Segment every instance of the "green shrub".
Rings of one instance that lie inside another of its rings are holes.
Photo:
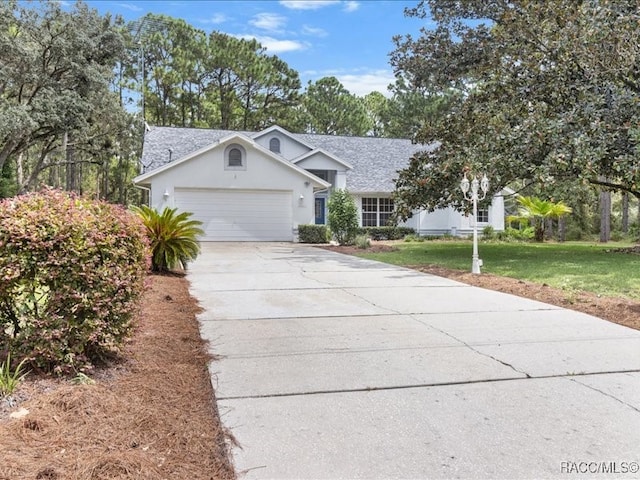
[[[570,241],[576,241],[583,240],[586,236],[584,232],[579,225],[570,225],[567,229],[565,233],[565,240]]]
[[[626,237],[624,233],[620,231],[616,230],[615,230],[610,233],[610,240],[615,242],[619,242],[626,239]]]
[[[503,241],[529,241],[533,239],[535,234],[534,227],[527,227],[523,229],[518,229],[507,227],[503,232],[499,232],[495,235],[497,239]]]
[[[393,226],[384,226],[382,227],[362,227],[358,229],[360,233],[368,236],[372,239],[377,241],[382,240],[398,240],[403,238],[408,235],[415,235],[415,231],[413,228]]]
[[[492,240],[496,238],[496,234],[495,230],[492,226],[488,225],[483,228],[482,233],[482,238],[486,240]]]
[[[326,225],[304,224],[298,226],[298,232],[299,242],[304,243],[310,243],[317,244],[328,243],[329,234]]]
[[[143,292],[148,262],[148,247],[143,225],[136,216],[120,207],[53,190],[38,192],[0,201],[0,333],[0,351],[12,352],[36,369],[60,372],[83,369],[121,346],[131,330],[131,321]]]
[[[416,242],[421,243],[428,239],[423,236],[422,236],[414,234],[409,234],[404,237],[404,241],[407,242]]]
[[[183,212],[176,215],[177,208],[165,207],[162,213],[147,206],[132,207],[133,211],[141,218],[146,228],[146,232],[151,246],[152,256],[152,271],[165,272],[177,268],[186,269],[188,262],[195,259],[201,250],[196,237],[205,233],[199,227],[203,222],[188,219],[193,213]]]
[[[366,235],[364,235],[360,234],[355,237],[355,239],[354,243],[357,248],[362,249],[367,249],[371,246],[371,242],[370,238]]]
[[[353,198],[346,190],[338,189],[333,191],[328,201],[328,226],[336,241],[341,245],[347,245],[352,244],[358,232],[358,218],[357,207]]]

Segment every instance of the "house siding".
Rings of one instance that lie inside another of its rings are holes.
[[[161,210],[165,207],[175,207],[175,188],[229,189],[234,190],[258,190],[291,191],[291,206],[294,232],[299,224],[313,223],[314,219],[313,187],[302,175],[270,158],[266,157],[263,153],[247,147],[246,169],[242,170],[224,170],[224,144],[218,147],[210,150],[168,170],[160,172],[153,178],[151,189],[151,206]]]

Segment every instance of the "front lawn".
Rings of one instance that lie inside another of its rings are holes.
[[[483,262],[482,272],[541,283],[566,290],[582,290],[605,296],[640,299],[640,255],[614,252],[611,250],[630,245],[617,243],[601,244],[578,242],[554,243],[479,243],[479,255]],[[466,240],[450,241],[402,242],[394,244],[397,249],[393,251],[373,252],[362,251],[356,255],[363,257],[401,266],[436,265],[459,270],[470,270],[471,266],[472,242]]]

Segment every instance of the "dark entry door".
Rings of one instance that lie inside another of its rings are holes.
[[[315,224],[319,224],[321,225],[325,224],[325,198],[315,198]]]

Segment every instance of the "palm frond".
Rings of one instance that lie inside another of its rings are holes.
[[[197,237],[205,233],[201,228],[202,222],[190,218],[193,214],[189,212],[177,212],[177,208],[166,207],[161,213],[147,206],[132,207],[133,212],[140,216],[147,230],[147,234],[151,242],[152,254],[152,270],[157,271],[166,271],[178,268],[186,268],[188,262],[194,260],[200,252],[200,247]]]

